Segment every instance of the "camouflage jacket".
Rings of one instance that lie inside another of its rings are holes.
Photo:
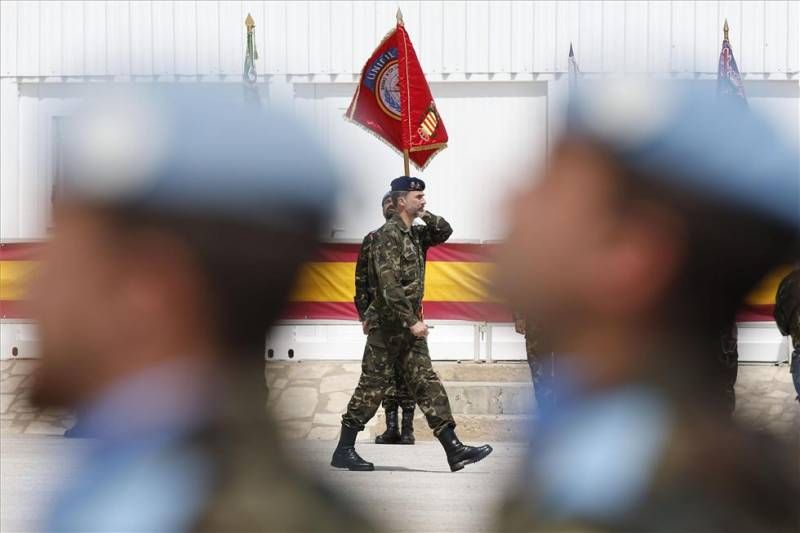
[[[377,280],[376,298],[371,305],[376,316],[380,326],[407,328],[420,320],[422,302],[424,291],[426,254],[430,247],[444,243],[452,233],[451,225],[443,218],[427,212],[422,218],[426,225],[408,228],[397,214],[379,229],[372,244],[373,254],[371,267]]]
[[[776,295],[774,311],[774,315],[777,326],[783,335],[791,335],[794,347],[800,347],[800,269],[796,269],[791,272],[780,282]]]
[[[369,268],[372,257],[372,245],[374,241],[377,230],[369,233],[363,239],[356,264],[355,275],[355,291],[354,302],[361,322],[370,322],[375,319],[374,312],[370,311],[370,305],[375,299],[375,294],[377,285],[377,281],[374,269]]]

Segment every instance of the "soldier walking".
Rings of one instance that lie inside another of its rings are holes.
[[[444,219],[425,211],[424,182],[417,178],[403,176],[392,181],[392,202],[398,212],[376,233],[372,246],[373,258],[369,268],[377,281],[376,300],[370,305],[378,320],[370,324],[361,377],[343,417],[341,435],[331,463],[333,467],[355,470],[374,470],[374,465],[361,458],[354,447],[357,434],[374,415],[394,375],[395,362],[399,363],[412,395],[424,413],[429,425],[445,450],[451,471],[457,471],[488,456],[492,450],[491,446],[470,447],[460,442],[454,431],[455,425],[447,394],[438,376],[433,370],[426,340],[428,330],[421,313],[424,286],[426,250],[430,247],[445,242],[452,233],[452,228]],[[426,223],[425,228],[416,228],[411,224],[418,216]]]
[[[375,439],[375,444],[404,444],[409,445],[415,443],[413,424],[415,405],[414,399],[408,389],[397,361],[395,361],[395,375],[389,386],[384,393],[383,404],[387,426],[386,431]],[[369,334],[370,324],[378,322],[373,309],[370,313],[370,304],[375,301],[375,293],[377,285],[377,280],[375,276],[370,277],[370,270],[369,265],[372,260],[372,246],[377,230],[369,233],[363,239],[356,265],[355,276],[355,304],[365,335]],[[392,203],[391,190],[382,197],[382,212],[386,221],[390,220],[396,211]],[[402,407],[402,431],[398,426],[398,406]],[[365,347],[365,358],[370,349],[368,343]]]

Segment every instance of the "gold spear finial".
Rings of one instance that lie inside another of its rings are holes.
[[[396,15],[398,25],[404,26],[404,22],[403,20],[402,13],[399,7],[398,7]]]
[[[728,41],[729,39],[729,27],[727,19],[726,18],[724,24],[723,28],[724,36],[724,41]]]
[[[246,18],[245,23],[245,24],[249,32],[250,31],[255,27],[255,22],[250,13],[249,12]]]

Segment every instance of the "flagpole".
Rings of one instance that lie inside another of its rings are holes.
[[[403,150],[404,166],[404,176],[410,176],[410,167],[409,152],[408,148]],[[396,13],[396,18],[398,26],[404,26],[404,22],[403,20],[402,13],[399,6]]]

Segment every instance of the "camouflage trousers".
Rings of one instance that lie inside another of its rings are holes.
[[[382,403],[384,409],[390,411],[396,411],[399,407],[405,411],[414,409],[416,404],[412,395],[407,386],[398,358],[395,362],[394,369],[394,378],[388,388],[386,389]]]
[[[426,339],[414,337],[408,330],[390,330],[375,328],[369,333],[362,363],[362,371],[359,381],[342,419],[343,424],[361,432],[369,420],[374,416],[384,397],[386,390],[390,388],[395,379],[395,369],[398,364],[413,399],[423,412],[431,429],[436,436],[447,427],[455,427],[448,396],[441,381],[432,367]]]
[[[800,403],[800,313],[798,313],[789,333],[792,341],[793,351],[790,368],[793,379],[793,384],[797,393],[796,400]]]
[[[736,397],[735,386],[738,376],[739,356],[736,336],[725,334],[721,336],[721,350],[718,356],[720,392],[720,400],[722,408],[729,414],[733,414],[736,407]]]
[[[555,368],[555,356],[553,352],[547,352],[542,350],[535,332],[532,331],[525,334],[526,351],[527,359],[531,374],[534,388],[534,393],[538,407],[541,409],[550,409],[556,405],[555,379],[556,375]]]

